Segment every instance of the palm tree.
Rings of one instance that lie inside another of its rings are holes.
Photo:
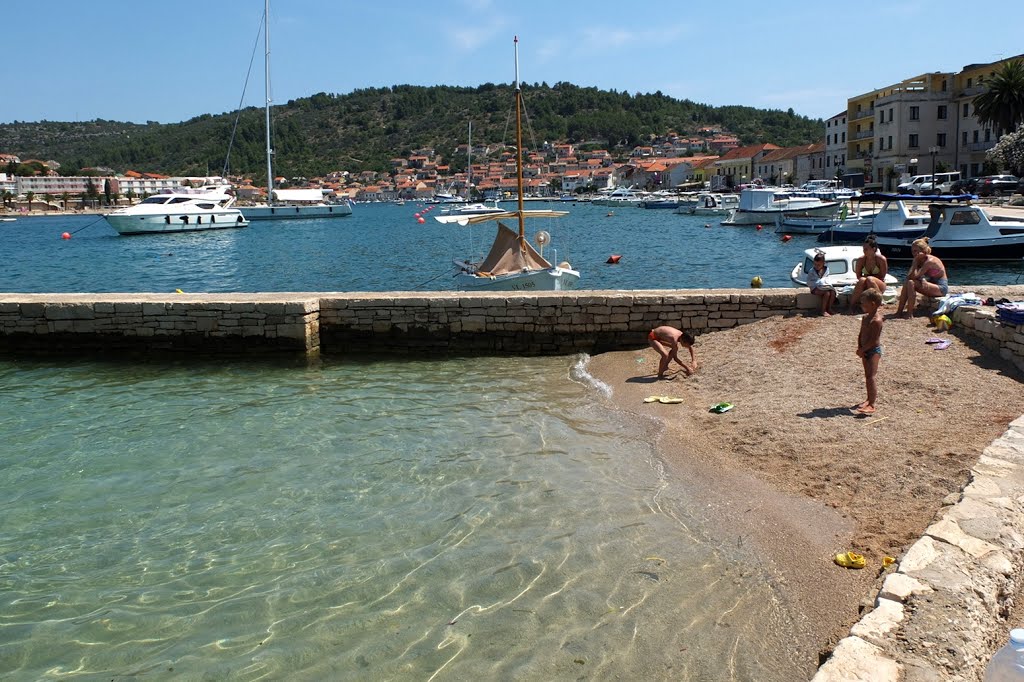
[[[26,198],[28,202],[28,211],[31,212],[32,210],[32,204],[35,194],[31,190],[26,193]]]
[[[14,199],[14,194],[8,190],[4,190],[2,194],[2,202],[5,208],[9,206],[10,202]]]
[[[67,210],[67,206],[70,199],[70,193],[65,191],[61,196],[63,208],[64,212]]]
[[[974,99],[975,114],[980,124],[991,126],[998,134],[1015,130],[1020,123],[1024,122],[1024,60],[1014,60],[1006,64],[987,82],[988,90]]]

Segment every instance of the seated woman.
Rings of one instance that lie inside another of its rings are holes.
[[[823,316],[832,316],[832,306],[837,296],[834,286],[827,282],[829,272],[826,262],[824,253],[818,251],[813,258],[813,267],[807,274],[807,284],[812,294],[820,297],[820,311]]]
[[[862,293],[868,289],[876,289],[880,294],[885,292],[886,288],[885,278],[888,271],[887,258],[879,252],[875,236],[869,233],[863,244],[863,257],[854,260],[854,269],[857,276],[857,282],[849,300],[849,308],[851,312],[860,299]]]
[[[911,250],[914,257],[901,292],[896,313],[898,317],[911,318],[916,305],[916,297],[918,293],[932,297],[939,297],[948,295],[948,280],[945,266],[938,257],[931,255],[931,248],[928,243],[930,239],[926,237],[914,241]]]

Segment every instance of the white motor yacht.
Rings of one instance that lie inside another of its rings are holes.
[[[243,227],[250,224],[237,208],[231,207],[236,197],[226,193],[225,187],[206,187],[196,190],[184,188],[171,192],[153,195],[135,205],[104,214],[104,218],[120,235],[129,235],[193,231]]]
[[[793,196],[777,188],[744,188],[740,193],[739,206],[720,224],[732,226],[749,226],[761,224],[774,225],[778,216],[784,211],[800,211],[807,217],[826,217],[831,215],[840,207],[837,201],[822,201],[819,197]]]

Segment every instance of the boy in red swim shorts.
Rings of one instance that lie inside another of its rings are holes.
[[[658,373],[658,379],[666,379],[665,374],[672,359],[681,366],[687,377],[696,371],[698,364],[696,360],[693,346],[696,341],[691,334],[669,326],[660,326],[651,330],[648,335],[649,345],[660,354]],[[678,356],[678,351],[680,344],[689,350],[692,366],[687,366]]]

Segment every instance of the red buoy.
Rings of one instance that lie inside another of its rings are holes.
[[[421,224],[425,223],[425,219],[422,217],[417,218],[417,223]]]
[[[756,230],[759,231],[760,231],[764,228],[763,227],[761,224],[757,224],[756,226]]]
[[[418,218],[417,219],[421,217],[421,214],[419,213],[415,213],[414,216],[414,218]]]
[[[68,232],[63,232],[60,239],[67,240],[71,239],[71,234]]]
[[[792,239],[792,235],[786,234],[782,236],[781,240],[784,242],[788,242]]]
[[[610,255],[606,262],[608,264],[618,264],[621,258],[621,255],[614,254]]]

